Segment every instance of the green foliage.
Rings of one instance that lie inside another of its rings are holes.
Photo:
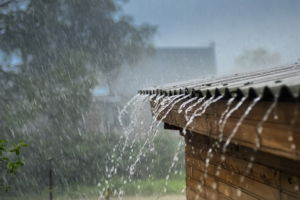
[[[17,144],[13,144],[12,148],[7,146],[7,141],[5,140],[0,140],[0,169],[3,170],[4,170],[9,174],[17,175],[17,170],[19,167],[24,165],[20,157],[20,154],[21,148],[26,147],[28,147],[29,146],[22,141],[21,141]],[[0,190],[5,190],[7,193],[10,189],[10,186],[4,183],[1,183],[0,188]],[[12,157],[15,155],[16,158]]]
[[[132,140],[129,141],[130,145],[123,150],[126,139],[115,133],[96,133],[87,133],[79,135],[76,140],[64,138],[64,148],[51,148],[53,142],[42,143],[43,150],[36,144],[40,139],[34,138],[37,142],[28,141],[32,144],[22,152],[23,156],[30,152],[31,156],[26,158],[26,165],[22,167],[22,172],[18,174],[18,179],[8,179],[9,183],[15,187],[16,191],[20,191],[24,195],[43,194],[48,185],[48,179],[49,161],[46,159],[51,155],[57,155],[53,158],[52,167],[55,172],[54,178],[55,196],[66,191],[70,191],[68,195],[76,191],[76,188],[84,185],[88,188],[94,188],[99,182],[103,186],[107,184],[116,190],[120,187],[126,188],[127,195],[140,192],[137,188],[139,184],[143,192],[139,193],[144,195],[148,192],[162,192],[168,175],[169,180],[173,179],[184,171],[184,159],[183,146],[178,150],[179,139],[183,138],[169,137],[171,133],[161,133],[155,139],[153,149],[145,154],[137,164],[135,173],[129,179],[129,168],[135,160],[138,153],[145,140],[141,139],[137,140],[134,144]],[[161,179],[158,185],[153,187],[152,182]],[[180,190],[168,189],[168,192],[172,193],[176,191],[181,191],[182,187]],[[170,187],[175,188],[177,185],[171,186],[172,181],[167,181]],[[16,192],[12,195],[21,195]],[[179,158],[174,161],[174,156]],[[184,178],[179,179],[184,182]]]
[[[180,148],[180,143],[183,142],[177,139],[179,138],[175,138],[168,133],[162,132],[155,137],[153,141],[150,145],[150,151],[145,153],[141,158],[142,159],[138,162],[136,174],[135,176],[138,178],[147,178],[150,171],[153,178],[160,178],[165,176],[169,174],[175,174],[181,172],[185,164],[179,161],[184,161],[183,147]],[[172,163],[174,164],[172,167]]]
[[[268,49],[262,48],[256,48],[258,49],[250,50],[245,50],[241,56],[240,56],[236,59],[236,63],[238,66],[250,68],[257,67],[264,67],[274,65],[272,66],[276,65],[275,66],[280,64],[280,55],[277,53],[276,52],[272,53],[267,50]]]

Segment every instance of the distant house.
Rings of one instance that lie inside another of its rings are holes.
[[[215,48],[213,43],[206,47],[173,47],[157,48],[154,54],[144,58],[135,66],[123,65],[115,81],[110,79],[110,77],[102,77],[102,84],[103,86],[106,78],[108,83],[109,81],[110,89],[105,89],[109,86],[96,88],[94,92],[95,96],[95,101],[90,111],[86,116],[85,126],[87,131],[98,131],[105,132],[116,131],[116,129],[120,129],[117,119],[118,113],[129,99],[134,96],[139,88],[162,84],[170,83],[176,81],[184,81],[214,75],[217,71],[215,55]]]
[[[126,94],[130,97],[136,93],[137,89],[151,86],[164,84],[181,81],[185,81],[215,75],[217,71],[215,52],[215,45],[213,43],[206,47],[171,47],[157,48],[154,54],[143,59],[135,66],[125,66],[122,68],[117,80],[115,81],[113,89],[119,95]]]

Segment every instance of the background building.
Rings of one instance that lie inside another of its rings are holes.
[[[215,54],[215,48],[214,43],[212,43],[205,47],[191,47],[185,48],[181,47],[177,48],[173,47],[157,48],[153,54],[143,58],[143,59],[134,66],[124,65],[115,77],[114,81],[112,77],[102,77],[101,80],[102,85],[95,89],[95,101],[90,111],[86,116],[86,122],[85,126],[87,131],[96,131],[107,132],[116,131],[120,129],[117,117],[123,106],[137,93],[138,89],[148,87],[155,85],[159,85],[181,81],[185,81],[198,78],[212,76],[216,74],[217,70]]]

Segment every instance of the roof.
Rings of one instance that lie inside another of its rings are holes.
[[[159,86],[150,87],[137,91],[141,94],[159,94],[163,95],[190,94],[201,97],[223,96],[223,98],[229,98],[238,96],[242,97],[253,98],[259,96],[263,99],[271,99],[275,98],[284,99],[294,99],[299,97],[300,81],[300,63],[295,63],[295,64],[287,66],[241,74],[233,74],[233,75],[207,79],[198,79],[184,82],[180,82]]]

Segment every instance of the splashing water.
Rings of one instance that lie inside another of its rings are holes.
[[[229,99],[226,105],[227,105],[227,108],[226,109],[222,114],[220,118],[218,123],[219,125],[219,132],[221,129],[221,125],[223,121],[223,119],[228,112],[232,103],[233,102],[235,98],[233,97]]]
[[[296,149],[296,143],[295,145],[293,134],[296,121],[299,115],[299,101],[296,101],[293,115],[293,119],[291,121],[291,131],[289,131],[289,134],[288,141],[291,142],[291,149],[294,150]]]
[[[174,102],[167,111],[164,115],[159,121],[158,123],[160,124],[161,123],[163,119],[165,119],[168,114],[172,109],[174,106],[175,105],[182,100],[190,96],[190,94],[184,96],[180,98],[179,98],[175,101]]]
[[[177,148],[177,150],[174,155],[173,158],[172,162],[168,170],[168,174],[165,179],[165,183],[164,188],[167,188],[168,181],[170,177],[169,173],[170,174],[172,170],[172,169],[175,165],[175,161],[176,163],[179,159],[178,156],[179,152],[181,149],[184,143],[185,142],[179,141]],[[166,190],[163,191],[166,192]]]
[[[201,178],[201,183],[203,186],[206,177],[207,177],[208,170],[210,162],[210,160],[213,156],[212,151],[214,149],[210,148],[209,149],[207,153],[205,161],[205,165],[204,172]]]
[[[171,97],[168,103],[160,109],[159,110],[153,118],[153,124],[151,124],[150,128],[147,133],[147,135],[151,134],[151,137],[147,137],[146,141],[145,142],[140,149],[140,152],[137,157],[135,164],[138,162],[140,156],[146,152],[144,152],[142,151],[148,143],[154,139],[157,133],[159,125],[162,121],[168,114],[172,109],[174,105],[183,99],[188,97],[190,95],[183,96],[183,94],[181,95],[171,96]],[[159,121],[156,121],[159,116],[169,105],[170,107]]]
[[[152,143],[154,139],[157,134],[158,130],[158,128],[160,124],[163,120],[164,119],[165,119],[174,106],[175,105],[182,100],[190,96],[189,94],[184,96],[182,95],[178,95],[178,96],[177,100],[172,102],[171,105],[169,103],[170,107],[161,118],[161,119],[156,122],[156,125],[154,129],[153,128],[154,132],[153,134],[152,132],[152,137],[150,137],[150,143]],[[159,117],[159,114],[158,115]]]
[[[230,143],[232,139],[235,135],[238,130],[238,129],[242,123],[244,119],[249,113],[255,105],[255,104],[262,98],[259,97],[255,98],[251,104],[250,104],[245,112],[239,120],[234,129],[226,141],[223,147],[223,152],[226,152],[226,149],[229,144]]]
[[[227,113],[224,119],[220,129],[219,142],[222,142],[224,127],[228,119],[234,111],[236,111],[243,103],[246,99],[246,97],[243,97],[238,104]]]
[[[110,159],[111,163],[115,163],[115,166],[110,169],[112,170],[107,171],[107,176],[111,178],[113,174],[114,174],[118,173],[116,169],[120,166],[120,161],[122,160],[125,148],[128,147],[128,143],[130,135],[133,131],[136,126],[137,126],[139,117],[143,110],[145,103],[149,101],[149,99],[153,98],[155,96],[143,95],[136,95],[126,104],[120,113],[119,118],[120,123],[122,123],[121,118],[124,113],[128,112],[129,107],[133,106],[133,109],[130,116],[129,115],[130,122],[124,130],[124,134],[120,137],[118,142],[117,142],[113,148],[113,152],[110,156]],[[121,147],[123,148],[120,150],[120,154],[117,158],[114,153],[118,153],[117,150],[120,146]],[[123,142],[122,138],[125,138],[125,141]]]
[[[186,116],[187,123],[186,124],[182,131],[184,135],[186,134],[186,130],[187,126],[193,122],[194,116],[196,113],[198,111],[204,108],[208,103],[208,102],[212,101],[213,97],[212,97],[206,101],[204,101],[202,105],[197,109],[194,111],[190,118],[189,118]],[[195,105],[195,106],[192,105],[194,108],[198,103],[198,101]],[[200,104],[202,101],[203,100],[199,101]]]
[[[172,109],[174,105],[185,98],[189,97],[191,95],[187,95],[181,94],[182,95],[177,95],[169,97],[166,97],[160,101],[156,102],[161,105],[155,105],[156,110],[153,111],[154,115],[152,119],[152,122],[150,127],[146,134],[146,139],[143,145],[140,147],[139,152],[134,161],[129,168],[129,179],[135,173],[135,169],[137,164],[140,160],[142,155],[144,155],[149,151],[152,149],[151,145],[154,141],[154,139],[158,133],[158,129],[159,125]],[[164,114],[162,118],[158,121],[156,120],[159,116],[168,106],[169,108]],[[149,148],[146,148],[147,144],[149,144]]]
[[[276,98],[275,97],[274,101],[268,109],[264,115],[262,119],[259,123],[257,127],[256,133],[257,135],[257,141],[255,151],[257,151],[261,146],[261,136],[263,128],[263,123],[267,121],[269,117],[269,116],[272,111],[276,106],[278,102],[278,99]]]
[[[178,111],[178,113],[181,113],[184,107],[189,103],[197,99],[197,97],[193,97],[195,98],[192,98],[187,101],[183,103],[182,104],[179,108]]]
[[[199,117],[203,115],[208,107],[209,106],[213,103],[214,103],[221,99],[224,96],[220,96],[215,99],[212,99],[215,97],[212,97],[208,100],[203,103],[200,107],[201,108],[196,109],[192,115],[189,119],[184,128],[183,129],[183,134],[186,134],[186,130],[188,126],[192,123],[195,117]],[[203,111],[198,114],[197,112],[201,110]]]
[[[204,172],[201,178],[201,184],[204,184],[204,177],[207,176],[208,168],[210,163],[210,159],[213,155],[212,153],[216,146],[218,149],[220,146],[220,144],[217,140],[214,145],[208,150],[205,161],[205,165]],[[221,129],[220,128],[223,121],[223,119],[228,112],[232,103],[233,102],[235,98],[233,97],[229,99],[227,103],[226,102],[227,107],[223,113],[222,114],[218,122],[219,127],[219,131],[221,131]],[[220,165],[217,167],[216,176],[220,176],[219,175],[221,169],[221,166]],[[225,158],[226,157],[222,156],[221,161],[223,161],[225,160]],[[222,138],[221,134],[218,136]],[[223,157],[224,159],[224,160],[222,160]]]
[[[121,126],[123,126],[122,117],[122,115],[125,111],[126,113],[127,108],[132,104],[134,104],[134,102],[138,100],[138,98],[142,95],[138,94],[134,96],[124,107],[120,112],[120,113],[118,117],[119,123],[120,121]]]
[[[134,104],[134,108],[130,117],[130,123],[124,131],[125,139],[125,145],[123,147],[122,152],[126,148],[129,137],[129,135],[133,132],[134,128],[137,124],[137,122],[141,113],[142,113],[145,103],[149,101],[149,98],[151,98],[151,96],[142,96],[142,98]]]
[[[158,116],[170,105],[176,100],[184,95],[182,94],[180,95],[178,95],[167,97],[163,101],[159,103],[161,107],[160,109],[155,111],[154,113],[153,120],[156,121]]]
[[[221,99],[222,98],[224,97],[222,96],[220,96],[215,99],[207,103],[204,108],[202,112],[198,114],[197,113],[199,110],[197,109],[194,114],[194,117],[202,116],[205,112],[208,107],[209,106],[213,103],[214,103]],[[203,109],[200,108],[201,111]]]
[[[220,132],[221,134],[221,125],[223,121],[223,119],[228,112],[232,103],[233,102],[235,98],[233,97],[229,99],[227,103],[226,102],[227,107],[223,113],[222,114],[218,122],[219,134]],[[216,141],[214,146],[218,148],[220,147],[220,145],[218,141],[218,140]],[[219,137],[218,135],[220,141],[221,141],[223,136],[220,134],[219,135]]]
[[[200,98],[196,101],[198,102],[196,102],[190,106],[185,110],[185,118],[187,122],[188,120],[188,112],[190,111],[196,106],[201,103],[202,103],[202,101],[206,98],[204,97]]]

